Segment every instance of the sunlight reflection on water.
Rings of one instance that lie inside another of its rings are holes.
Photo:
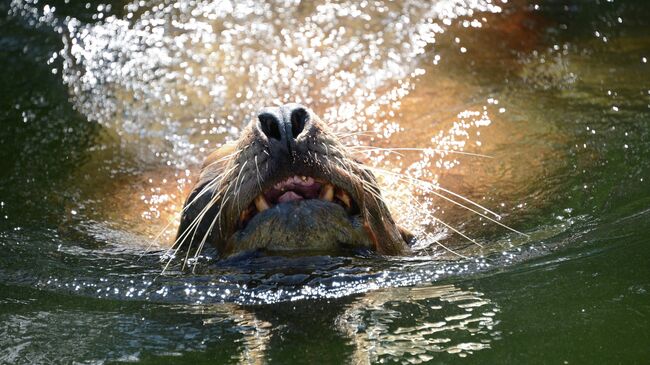
[[[400,123],[400,101],[411,92],[417,78],[426,72],[420,66],[426,51],[455,19],[464,17],[467,27],[480,28],[486,20],[479,14],[502,11],[488,0],[426,2],[416,1],[306,4],[296,1],[281,1],[273,3],[192,1],[150,3],[145,6],[138,2],[128,3],[126,16],[105,15],[100,23],[85,24],[73,18],[58,23],[66,47],[58,54],[63,58],[63,79],[70,87],[75,104],[89,119],[98,121],[116,131],[123,140],[150,147],[143,158],[163,161],[179,170],[169,182],[185,185],[184,168],[199,163],[204,155],[224,141],[236,138],[243,125],[263,106],[283,104],[290,101],[301,102],[315,109],[360,154],[373,166],[399,218],[420,237],[419,248],[425,249],[439,240],[439,234],[450,230],[433,217],[438,207],[434,200],[441,192],[437,183],[438,172],[458,165],[455,153],[462,153],[470,130],[490,125],[488,110],[462,112],[449,130],[440,132],[425,145],[408,152],[361,146],[389,144],[393,133],[410,127]],[[176,211],[183,194],[167,195],[168,185],[162,187],[163,192],[143,196],[146,220]]]
[[[178,211],[192,181],[192,171],[203,156],[223,142],[236,138],[242,127],[261,106],[296,101],[306,103],[329,122],[349,147],[372,167],[398,220],[419,237],[415,249],[428,259],[478,259],[527,240],[508,237],[484,251],[484,242],[465,235],[462,230],[439,220],[439,202],[455,204],[499,228],[500,214],[438,185],[439,175],[459,167],[459,155],[487,159],[491,156],[465,152],[466,145],[481,146],[479,129],[492,125],[493,114],[505,112],[495,96],[472,104],[439,127],[428,106],[413,110],[425,115],[416,119],[403,118],[401,102],[419,86],[419,93],[438,92],[436,80],[418,84],[425,73],[441,61],[437,40],[455,24],[471,30],[485,26],[489,14],[502,12],[502,8],[489,0],[419,2],[415,1],[307,4],[293,0],[267,3],[222,1],[128,2],[122,15],[112,14],[110,6],[98,6],[92,24],[70,17],[60,18],[54,7],[40,6],[37,0],[12,1],[11,13],[54,27],[62,35],[64,48],[51,56],[63,58],[61,73],[77,109],[91,120],[97,121],[119,136],[119,148],[131,149],[143,163],[137,177],[117,166],[110,171],[111,188],[98,189],[90,182],[89,195],[102,195],[94,210],[71,207],[70,223],[89,235],[103,241],[147,241],[163,230],[162,242],[173,238]],[[411,134],[415,146],[391,146],[396,133]],[[464,247],[447,247],[440,241],[455,234],[468,244]],[[104,185],[107,176],[92,175]],[[456,37],[450,40],[456,46],[463,43]],[[82,167],[80,175],[94,173]],[[157,250],[169,243],[154,245]],[[144,238],[135,240],[131,233]]]
[[[337,321],[339,328],[355,343],[354,362],[359,364],[391,362],[426,363],[434,359],[433,352],[446,352],[464,357],[475,351],[488,348],[493,340],[499,338],[500,333],[493,328],[499,323],[494,317],[500,311],[498,306],[478,292],[461,290],[451,285],[433,287],[391,290],[379,290],[362,297],[347,308]],[[408,319],[404,319],[408,312]]]
[[[272,325],[241,306],[354,298],[335,318],[335,328],[353,344],[352,360],[359,363],[407,360],[412,363],[428,362],[436,352],[465,356],[488,347],[498,336],[499,306],[472,289],[463,290],[453,286],[429,286],[451,276],[480,273],[526,254],[508,252],[496,257],[480,243],[436,218],[440,198],[460,204],[489,220],[499,221],[499,214],[469,201],[438,185],[440,174],[458,168],[461,156],[490,159],[480,153],[465,151],[468,144],[481,147],[479,130],[491,126],[494,115],[506,111],[494,96],[454,110],[444,124],[430,115],[430,104],[413,109],[420,119],[403,119],[402,103],[419,85],[421,94],[448,92],[435,82],[418,83],[432,67],[438,67],[441,60],[436,41],[457,21],[464,29],[483,28],[488,14],[503,10],[489,0],[314,3],[280,1],[269,3],[190,0],[127,3],[124,16],[113,15],[109,6],[98,6],[92,24],[72,17],[58,18],[56,8],[39,6],[38,0],[12,1],[12,13],[54,27],[62,37],[64,47],[47,62],[63,67],[56,69],[69,89],[72,103],[87,119],[98,122],[119,140],[117,147],[136,155],[136,174],[116,163],[108,176],[95,174],[91,167],[81,167],[80,176],[91,175],[90,190],[104,200],[96,215],[72,205],[68,222],[105,248],[87,248],[58,237],[35,253],[21,243],[40,238],[14,238],[14,257],[3,277],[39,288],[99,299],[199,306],[201,314],[212,313],[200,326],[187,325],[188,338],[179,340],[164,322],[148,321],[162,341],[147,345],[155,352],[175,341],[195,352],[208,347],[199,338],[212,335],[215,323],[228,322],[243,337],[240,360],[263,359],[273,332]],[[158,251],[141,255],[153,232],[172,221],[167,235],[172,238],[175,219],[198,163],[214,148],[236,137],[261,106],[281,104],[298,101],[314,109],[374,171],[398,220],[418,234],[418,257],[393,259],[320,257],[296,259],[255,257],[232,262],[215,262],[209,249],[191,277],[177,265],[161,276]],[[463,251],[443,246],[440,241],[454,232],[471,242]],[[35,322],[59,323],[79,314],[35,313]],[[503,238],[493,250],[510,249],[521,236]],[[405,132],[411,135],[411,145],[393,146],[395,135]],[[110,327],[116,320],[87,314],[85,320]],[[19,268],[28,264],[48,268],[23,275]],[[135,317],[125,315],[117,318],[119,326],[131,327]],[[112,358],[138,359],[138,354],[121,351]],[[56,273],[51,274],[52,258],[60,264]],[[143,330],[144,342],[152,335]]]
[[[477,0],[324,2],[275,1],[262,3],[196,0],[113,1],[113,5],[52,0],[12,0],[3,41],[9,47],[9,68],[31,81],[14,81],[18,92],[4,120],[15,119],[16,141],[3,149],[22,155],[9,163],[11,178],[0,186],[16,196],[3,196],[0,209],[8,230],[1,232],[0,362],[149,361],[157,356],[174,356],[180,362],[206,358],[245,363],[281,361],[289,356],[332,355],[331,362],[452,362],[480,350],[475,359],[536,358],[538,345],[558,341],[548,349],[575,347],[579,343],[556,340],[558,332],[584,333],[585,326],[639,322],[644,301],[630,301],[630,290],[644,286],[642,245],[648,227],[634,220],[616,229],[623,220],[644,216],[646,199],[649,90],[646,76],[649,39],[639,3],[586,3]],[[259,107],[292,101],[305,103],[330,124],[354,153],[374,170],[399,221],[418,233],[417,255],[410,257],[246,257],[235,260],[215,260],[215,250],[206,250],[192,273],[182,270],[179,259],[162,275],[160,259],[174,234],[175,219],[200,162],[214,148],[237,137]],[[168,232],[145,253],[145,248],[169,221]],[[539,323],[548,331],[518,325],[521,318]],[[541,359],[561,361],[564,357],[548,350]],[[522,230],[526,235],[506,230],[500,222]],[[93,131],[78,126],[90,119]],[[452,192],[468,196],[482,207],[467,201]],[[615,298],[602,305],[603,292]],[[588,348],[580,356],[600,356]],[[39,159],[48,153],[61,158]]]

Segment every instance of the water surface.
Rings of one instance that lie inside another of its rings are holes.
[[[644,363],[650,355],[650,219],[650,64],[649,5],[642,1],[436,1],[358,2],[94,1],[16,0],[0,4],[0,121],[0,247],[0,363],[463,363]],[[250,257],[219,262],[208,248],[189,271],[177,256],[163,273],[180,206],[202,158],[219,145],[234,138],[260,107],[294,101],[311,106],[376,173],[400,222],[418,234],[417,255],[404,258],[318,256],[310,258]]]

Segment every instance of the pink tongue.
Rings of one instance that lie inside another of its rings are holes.
[[[278,198],[278,202],[281,203],[293,201],[303,200],[303,197],[299,195],[292,191],[288,191],[282,195]]]

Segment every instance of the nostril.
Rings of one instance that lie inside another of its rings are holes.
[[[298,136],[304,129],[306,123],[309,119],[309,114],[304,108],[300,107],[293,110],[290,117],[291,121],[292,134],[294,139],[298,137]]]
[[[281,134],[279,124],[279,122],[276,117],[269,113],[262,113],[258,115],[259,124],[260,128],[265,135],[269,138],[273,138],[281,141]]]

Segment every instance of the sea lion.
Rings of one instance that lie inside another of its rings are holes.
[[[387,255],[408,254],[411,235],[396,224],[382,196],[376,180],[371,171],[353,157],[332,131],[310,109],[298,104],[289,104],[278,107],[267,107],[262,109],[255,120],[246,127],[237,141],[225,145],[211,154],[205,161],[198,180],[185,202],[175,243],[176,248],[201,250],[206,243],[215,246],[220,257],[251,251],[260,251],[268,253],[337,253],[362,250]]]

